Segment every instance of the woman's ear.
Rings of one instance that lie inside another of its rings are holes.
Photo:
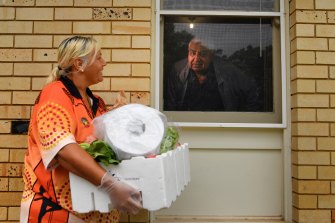
[[[83,61],[81,59],[77,58],[75,59],[74,60],[73,65],[76,71],[84,72],[83,71]]]

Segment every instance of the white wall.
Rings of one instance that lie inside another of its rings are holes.
[[[283,173],[283,157],[282,153],[283,143],[283,135],[281,129],[261,129],[207,128],[183,128],[180,130],[182,135],[181,142],[188,142],[190,146],[191,176],[191,182],[185,189],[182,194],[171,207],[154,213],[154,217],[165,216],[220,216],[224,217],[229,216],[270,216],[277,217],[283,215],[283,205],[284,199],[283,190],[284,186]]]

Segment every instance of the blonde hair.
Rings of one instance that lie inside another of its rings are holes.
[[[83,64],[82,68],[84,69],[87,65],[93,61],[99,49],[98,45],[96,40],[90,37],[74,36],[63,40],[60,44],[58,48],[58,65],[52,71],[47,80],[47,84],[48,83],[59,80],[62,75],[65,76],[71,73],[73,64],[73,59],[79,58],[83,60]],[[94,52],[92,56],[89,59],[89,53]]]

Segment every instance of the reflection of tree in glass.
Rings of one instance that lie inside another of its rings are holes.
[[[267,46],[262,51],[262,56],[260,56],[260,47],[253,47],[249,45],[248,47],[240,49],[228,57],[225,55],[222,56],[222,59],[230,62],[241,69],[248,75],[252,76],[255,80],[258,86],[259,93],[262,100],[263,107],[263,111],[273,111],[273,99],[272,66],[272,46]]]
[[[260,109],[265,112],[268,111],[273,111],[273,86],[272,79],[273,81],[272,72],[272,45],[263,48],[261,56],[260,55],[260,48],[249,45],[238,50],[229,56],[224,54],[225,50],[219,48],[215,50],[216,56],[220,57],[224,60],[233,64],[241,69],[248,75],[255,79],[257,85],[261,100],[260,104],[264,106]],[[176,62],[187,57],[188,47],[188,42],[195,36],[185,30],[175,32],[175,26],[173,22],[166,22],[164,28],[164,71],[164,83],[166,83],[166,77],[175,63]]]
[[[212,0],[208,1],[196,0],[191,1],[187,0],[166,0],[162,1],[162,5],[163,9],[167,9],[200,10],[225,10],[223,11],[229,10],[252,11],[272,11],[276,10],[275,4],[276,0],[233,0]]]
[[[173,23],[166,23],[164,27],[164,72],[169,72],[175,62],[186,57],[187,57],[188,48],[188,44],[190,40],[194,37],[193,35],[184,30],[183,30],[179,32],[175,32],[175,27]]]
[[[170,73],[174,63],[179,60],[184,58],[187,57],[188,48],[188,44],[189,42],[193,37],[193,35],[189,33],[184,30],[180,32],[175,32],[175,28],[174,23],[165,23],[164,30],[164,54],[163,71],[165,75],[163,77],[164,84],[168,82],[166,80],[167,76],[166,74]],[[165,86],[164,89],[164,96],[166,96],[165,90],[166,91],[167,90]]]

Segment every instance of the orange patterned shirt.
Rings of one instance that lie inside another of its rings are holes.
[[[79,92],[71,80],[63,76],[59,81],[52,82],[42,90],[35,103],[29,127],[28,138],[28,150],[25,157],[25,167],[23,177],[25,185],[21,203],[20,223],[44,223],[51,222],[64,223],[69,222],[73,223],[92,222],[119,222],[119,213],[116,209],[108,213],[93,212],[82,214],[77,213],[72,210],[72,204],[69,180],[69,172],[59,165],[54,158],[61,149],[66,145],[72,143],[83,143],[93,132],[92,119],[106,112],[106,107],[103,101],[100,97],[93,95],[91,91],[87,89],[88,94],[92,100],[92,108],[88,108],[85,104]]]

